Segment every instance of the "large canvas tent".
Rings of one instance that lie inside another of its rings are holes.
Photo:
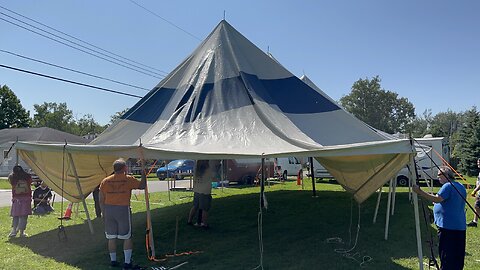
[[[221,21],[213,31],[192,54],[116,122],[88,146],[17,143],[24,160],[57,191],[63,183],[64,196],[71,201],[80,201],[79,185],[74,181],[74,168],[79,179],[82,193],[90,192],[111,170],[111,162],[118,157],[153,158],[171,159],[180,158],[204,159],[255,158],[281,156],[314,156],[335,176],[346,190],[353,193],[358,202],[362,202],[406,164],[413,153],[409,140],[389,140],[381,133],[355,118],[341,108],[327,96],[318,92],[295,76],[258,48],[225,21]]]
[[[263,52],[225,21],[221,21],[213,31],[199,46],[195,51],[117,121],[90,144],[83,146],[64,144],[51,145],[23,142],[16,143],[20,154],[33,170],[55,190],[73,202],[82,200],[85,194],[93,190],[103,178],[111,173],[111,164],[118,157],[147,159],[215,159],[258,158],[292,156],[315,157],[360,204],[393,177],[403,167],[409,162],[415,153],[409,140],[393,140],[347,113],[323,92],[316,90],[295,76],[276,61]]]

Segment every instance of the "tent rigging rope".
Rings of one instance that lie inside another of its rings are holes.
[[[440,166],[435,162],[431,156],[432,155],[428,155],[421,144],[417,141],[414,139],[413,139],[422,149],[426,154],[426,155],[431,161],[439,171],[444,176],[454,189],[457,193],[463,200],[470,209],[474,214],[475,215],[480,218],[480,216],[471,205],[467,200],[461,193],[444,172],[440,170]],[[416,164],[415,167],[415,174],[418,175],[417,172]]]
[[[267,210],[266,196],[265,198],[264,187],[265,174],[264,165],[264,160],[262,157],[262,173],[261,186],[259,200],[259,210],[257,218],[258,228],[259,251],[260,259],[260,264],[251,270],[260,269],[264,270],[263,265],[263,254],[264,250],[263,241],[263,208],[264,206]]]
[[[357,228],[355,237],[355,241],[352,247],[348,249],[344,248],[338,248],[334,249],[335,252],[341,254],[346,258],[351,259],[358,263],[361,268],[365,267],[367,263],[374,259],[370,256],[366,255],[358,259],[361,255],[360,252],[351,253],[356,248],[358,241],[359,234],[361,226],[360,227],[361,221],[361,206],[362,205],[358,204],[358,217]],[[352,197],[351,206],[350,224],[349,229],[349,241],[348,246],[352,245],[351,244],[351,231],[353,223],[353,199]],[[330,243],[345,244],[342,238],[338,237],[326,238],[326,243]]]

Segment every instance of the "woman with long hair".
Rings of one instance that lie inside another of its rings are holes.
[[[26,237],[27,235],[25,232],[28,216],[32,214],[31,205],[32,194],[31,190],[31,186],[32,180],[30,174],[26,173],[21,166],[17,165],[13,167],[13,171],[8,177],[10,183],[12,187],[12,205],[11,209],[12,223],[12,230],[8,237],[16,237],[19,232],[21,237]]]

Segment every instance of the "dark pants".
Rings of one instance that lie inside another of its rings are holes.
[[[95,207],[96,217],[99,218],[101,217],[101,209],[99,199],[99,186],[97,186],[93,191],[92,193],[94,201]]]
[[[466,241],[466,231],[456,230],[451,230],[445,229],[438,227],[439,249],[439,255],[441,263],[441,270],[462,270],[464,266],[465,249]]]

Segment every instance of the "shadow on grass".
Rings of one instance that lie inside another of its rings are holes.
[[[318,197],[313,198],[310,191],[283,190],[267,192],[268,210],[263,212],[263,269],[359,269],[361,261],[369,256],[373,259],[363,265],[368,269],[406,269],[417,268],[415,233],[412,208],[405,194],[397,194],[396,214],[391,218],[390,235],[388,242],[384,240],[385,200],[382,201],[377,224],[372,224],[376,195],[361,205],[361,228],[356,247],[348,258],[334,251],[337,247],[349,249],[352,245],[330,243],[326,240],[340,236],[347,243],[349,227],[352,232],[353,245],[357,223],[358,208],[347,193],[331,191],[317,191]],[[152,224],[155,236],[155,244],[157,257],[173,253],[175,239],[176,221],[179,220],[177,244],[176,249],[178,253],[192,251],[201,253],[169,258],[163,263],[151,263],[146,258],[144,234],[145,230],[145,211],[133,214],[134,250],[134,258],[137,263],[148,266],[163,266],[172,267],[183,262],[189,262],[179,269],[252,269],[259,265],[260,257],[257,224],[259,209],[259,194],[247,194],[214,199],[209,220],[211,228],[207,230],[187,225],[185,218],[190,208],[190,203],[184,203],[152,210]],[[35,253],[81,269],[108,269],[109,259],[103,232],[103,223],[100,218],[93,221],[95,234],[91,235],[86,224],[66,226],[65,230],[68,240],[64,242],[58,241],[58,230],[50,230],[25,239],[11,239],[11,243],[29,248]],[[412,267],[407,268],[396,263],[396,259],[410,260]],[[120,243],[116,253],[119,260],[123,260]],[[350,216],[354,221],[350,227]]]

